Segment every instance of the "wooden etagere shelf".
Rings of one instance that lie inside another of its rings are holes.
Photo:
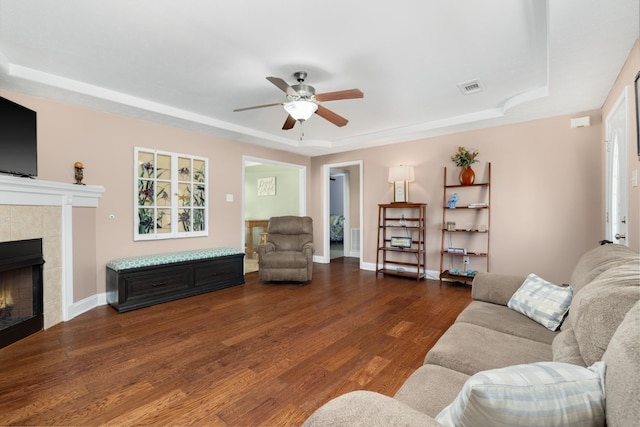
[[[391,204],[379,204],[377,253],[376,260],[376,273],[394,275],[419,280],[426,277],[426,253],[425,249],[426,231],[426,203],[391,203]]]
[[[468,283],[472,282],[477,271],[489,271],[490,237],[491,226],[490,222],[491,194],[491,163],[487,163],[487,181],[469,185],[447,182],[447,168],[444,169],[440,270],[439,277],[441,284],[443,280]],[[456,208],[449,208],[447,202],[454,193],[459,193],[459,206],[456,202]]]

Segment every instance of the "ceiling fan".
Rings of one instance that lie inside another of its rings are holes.
[[[292,129],[297,121],[302,122],[308,119],[314,113],[327,120],[337,126],[342,127],[348,123],[347,119],[321,105],[320,102],[361,98],[365,95],[358,89],[353,89],[316,94],[314,87],[303,83],[307,76],[307,72],[303,71],[298,71],[293,74],[298,83],[292,86],[282,79],[277,77],[265,77],[286,94],[286,101],[237,109],[232,110],[236,112],[279,105],[283,105],[285,110],[289,114],[282,128],[284,130]]]

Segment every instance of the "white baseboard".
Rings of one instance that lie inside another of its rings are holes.
[[[323,256],[318,256],[314,255],[312,259],[312,262],[317,263],[326,264],[330,263],[330,258],[328,259]],[[360,252],[358,251],[351,251],[347,256],[351,257],[360,258]]]
[[[324,258],[326,257],[320,256],[313,255],[312,262],[317,263],[326,264],[330,262],[331,261]]]
[[[426,270],[426,278],[428,279],[435,280],[439,280],[440,273],[439,271],[431,270]]]
[[[439,280],[439,271],[435,270],[426,270],[425,273],[427,279],[435,280]],[[375,271],[377,270],[376,265],[375,263],[362,263],[362,269],[364,270],[371,271]],[[416,272],[417,270],[416,268],[406,267],[405,266],[405,270],[409,272]]]
[[[74,303],[74,304],[68,308],[69,320],[94,308],[100,306],[107,304],[106,297],[106,293],[101,293],[86,298],[80,301]]]
[[[362,270],[371,271],[376,271],[376,264],[374,263],[366,262],[362,262],[361,265]]]

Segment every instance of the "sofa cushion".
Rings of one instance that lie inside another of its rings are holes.
[[[640,302],[637,302],[627,314],[613,336],[602,359],[607,364],[607,372],[605,380],[606,404],[606,419],[608,427],[619,427],[636,425],[640,417]]]
[[[271,268],[293,268],[306,269],[308,260],[306,256],[303,252],[287,251],[280,251],[276,252],[269,252],[262,255],[261,263],[262,267]]]
[[[574,268],[569,282],[574,290],[574,294],[579,293],[582,288],[589,283],[604,271],[614,266],[624,264],[634,260],[638,261],[638,253],[624,245],[614,244],[605,245],[599,246],[585,253],[579,260]]]
[[[581,355],[579,347],[572,328],[561,330],[553,341],[552,345],[553,361],[558,362],[570,363],[581,366],[586,367],[587,365]]]
[[[244,254],[244,251],[233,248],[219,247],[221,248],[209,248],[156,254],[135,256],[115,259],[108,262],[105,266],[115,271],[120,271],[137,268],[170,264],[205,259]]]
[[[525,276],[505,274],[489,272],[478,272],[472,283],[472,299],[506,306],[511,297],[519,288],[526,278]]]
[[[503,305],[494,304],[481,301],[472,301],[462,312],[455,321],[473,324],[508,334],[541,342],[551,344],[558,333],[547,329],[535,321]]]
[[[459,322],[452,325],[442,336],[425,357],[425,363],[435,364],[467,374],[472,375],[480,371],[518,364],[552,360],[551,345],[530,340],[468,323]]]
[[[405,382],[395,395],[394,398],[419,411],[434,417],[454,400],[465,383],[470,376],[447,368],[436,365],[428,364],[417,369]]]
[[[512,309],[532,319],[544,326],[551,331],[555,331],[560,325],[569,308],[572,299],[573,291],[571,287],[561,287],[547,281],[534,274],[530,274],[508,302],[507,306]]]
[[[605,426],[604,368],[604,362],[598,362],[590,368],[555,362],[542,362],[540,363],[518,365],[478,373],[468,379],[458,396],[449,406],[436,416],[436,420],[445,426],[458,427],[501,426],[515,426],[519,425],[534,426]]]
[[[303,423],[303,427],[373,427],[378,426],[385,427],[392,426],[441,427],[441,425],[431,417],[423,413],[413,409],[393,398],[369,391],[354,391],[340,396],[328,402],[318,409]]]
[[[586,364],[590,365],[601,359],[615,331],[628,311],[640,298],[640,264],[629,264],[613,267],[601,274],[578,293],[575,297],[570,311],[568,320],[574,332],[582,357]]]

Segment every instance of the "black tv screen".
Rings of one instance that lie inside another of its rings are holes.
[[[37,121],[36,112],[0,96],[0,173],[29,177],[37,177]]]

